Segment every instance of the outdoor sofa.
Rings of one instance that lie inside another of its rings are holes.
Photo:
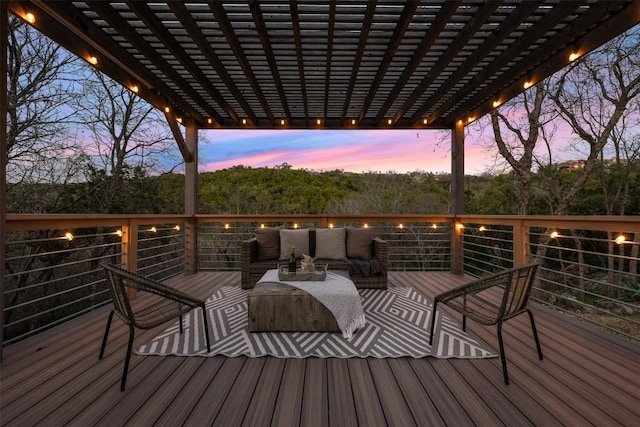
[[[303,254],[314,257],[316,266],[328,265],[328,270],[348,271],[351,279],[357,288],[371,288],[386,289],[388,265],[387,242],[375,236],[374,229],[367,228],[343,227],[345,228],[289,229],[272,227],[257,229],[253,238],[243,241],[241,247],[241,287],[247,289],[253,288],[266,271],[288,263],[291,247],[294,247],[299,266]]]

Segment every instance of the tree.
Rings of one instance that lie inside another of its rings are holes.
[[[558,113],[569,125],[578,138],[575,143],[576,149],[588,154],[579,176],[572,187],[560,198],[554,212],[559,215],[566,214],[570,205],[587,180],[592,175],[597,164],[602,162],[611,155],[615,156],[617,165],[623,152],[636,158],[639,148],[628,146],[639,139],[631,133],[634,129],[637,134],[637,127],[629,127],[628,123],[640,124],[638,120],[640,92],[640,26],[636,27],[615,39],[566,68],[552,79],[549,95]],[[618,191],[618,196],[628,200],[628,190]],[[624,173],[627,182],[623,187],[628,185],[628,174]],[[607,209],[612,210],[610,201]],[[625,164],[633,159],[625,159]]]
[[[129,198],[129,194],[123,194],[125,181],[150,171],[160,172],[164,169],[173,169],[179,161],[175,155],[173,148],[174,141],[163,116],[155,108],[126,88],[114,82],[97,70],[92,70],[87,78],[83,87],[83,95],[79,102],[81,109],[79,114],[88,133],[83,140],[91,160],[87,168],[89,178],[95,185],[91,193],[94,203],[94,212],[105,213],[112,213],[122,197]]]
[[[552,119],[554,115],[549,115],[544,107],[545,101],[545,81],[535,84],[533,89],[525,92],[507,103],[503,107],[492,110],[490,114],[491,122],[496,145],[499,153],[507,162],[513,172],[513,188],[517,203],[517,214],[522,215],[527,215],[529,210],[529,201],[531,193],[531,179],[534,163],[534,152],[540,141],[545,127]]]
[[[73,154],[78,152],[78,140],[68,131],[74,112],[74,98],[80,61],[15,16],[9,16],[7,96],[8,101],[7,134],[8,151],[7,174],[8,185],[7,194],[7,211],[21,211],[26,206],[36,206],[33,193],[16,191],[18,183],[59,183],[74,180],[69,171],[75,171],[81,156]],[[48,193],[35,196],[51,198],[56,195]]]

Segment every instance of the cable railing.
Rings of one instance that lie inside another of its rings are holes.
[[[502,218],[482,222],[463,217],[458,219],[461,224],[459,228],[464,247],[464,272],[474,276],[481,276],[514,266],[514,236],[527,235],[522,240],[524,244],[515,249],[525,254],[524,259],[540,263],[536,285],[532,297],[534,301],[570,316],[595,325],[602,329],[635,342],[640,342],[640,274],[639,267],[640,231],[638,218],[606,217],[577,218],[572,222],[570,217],[555,219],[528,217],[525,222]],[[512,225],[493,224],[494,221],[512,222]]]
[[[640,248],[640,219],[635,217],[552,217],[417,215],[328,216],[320,215],[258,215],[134,216],[47,216],[9,215],[7,225],[4,301],[4,345],[8,345],[110,303],[99,262],[105,261],[121,265],[160,281],[186,272],[205,271],[240,271],[240,242],[251,237],[258,227],[310,228],[315,227],[372,227],[377,236],[387,241],[390,271],[449,271],[479,277],[533,260],[541,263],[534,297],[537,302],[631,340],[640,341],[640,277],[638,273],[638,252]]]
[[[43,228],[31,228],[28,222],[12,224],[13,231],[8,232],[6,237],[3,311],[4,321],[4,345],[8,345],[41,332],[110,303],[111,297],[107,289],[100,263],[107,262],[122,265],[126,263],[125,253],[134,251],[138,271],[161,281],[184,272],[184,234],[176,223],[146,225],[124,218],[119,225],[98,226],[83,219],[57,219],[50,222],[44,221],[40,224]],[[110,219],[103,218],[95,224],[114,222]],[[41,223],[30,217],[28,221]],[[132,240],[130,234],[136,234]]]

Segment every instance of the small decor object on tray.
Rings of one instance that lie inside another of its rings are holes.
[[[303,254],[303,258],[301,261],[301,268],[302,272],[315,272],[315,265],[314,263],[315,259],[308,255]]]
[[[326,263],[325,265],[316,267],[314,265],[314,271],[306,271],[298,270],[294,273],[289,272],[287,265],[280,265],[278,269],[278,276],[279,280],[284,281],[324,281],[326,278],[328,265]]]

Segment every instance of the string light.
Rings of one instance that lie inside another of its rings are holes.
[[[89,63],[93,65],[97,65],[98,61],[98,59],[97,57],[92,55],[93,56],[89,56],[88,61]]]
[[[180,231],[181,229],[180,225],[177,225],[173,228],[177,231]]]
[[[480,226],[479,229],[480,232],[482,232],[486,231],[486,227],[484,226]]]
[[[364,228],[368,228],[369,226],[366,222],[363,226]]]
[[[334,224],[332,223],[331,223],[327,226],[332,229],[333,227],[334,229]]]
[[[166,112],[164,113],[168,113],[170,112],[170,108],[169,106],[165,106],[164,111]]]
[[[492,105],[495,109],[496,108],[501,105],[501,104],[499,100],[494,100],[496,101],[493,101]]]
[[[261,223],[263,224],[260,224],[260,228],[263,228],[261,229],[265,228],[265,224]]]
[[[66,232],[64,237],[69,241],[72,241],[74,238],[73,234],[70,232]]]
[[[299,226],[298,223],[294,223],[293,226],[294,229],[298,229]]]
[[[139,87],[137,85],[133,85],[132,84],[131,89],[134,93],[138,93],[139,91]]]
[[[530,88],[533,84],[531,81],[525,81],[523,85],[524,89],[526,89]]]
[[[626,240],[625,236],[621,234],[622,235],[617,236],[615,240],[615,243],[619,244],[619,245],[624,243]]]
[[[402,230],[403,228],[404,230],[404,226],[401,222],[398,226],[398,228]]]
[[[436,230],[438,227],[436,223],[433,223],[431,227],[432,229]]]
[[[578,52],[571,52],[568,58],[570,62],[571,61],[572,62],[579,58],[579,56],[580,56]]]
[[[28,23],[33,24],[36,22],[36,19],[34,14],[30,12],[25,14],[24,18]]]
[[[558,232],[554,230],[554,231],[550,233],[550,237],[551,239],[555,239],[559,237],[559,233]]]
[[[456,229],[460,230],[464,229],[464,225],[461,223],[456,223]]]
[[[153,233],[157,232],[157,228],[154,226],[152,227],[151,227],[149,231],[151,232],[155,232]]]
[[[123,236],[123,232],[122,230],[117,230],[115,233],[118,237],[122,237]]]
[[[230,229],[230,224],[226,223],[225,222],[224,227],[226,230]]]

